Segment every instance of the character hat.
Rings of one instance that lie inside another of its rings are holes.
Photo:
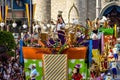
[[[75,68],[80,68],[80,64],[76,64]]]
[[[32,66],[36,67],[36,64],[32,64]]]

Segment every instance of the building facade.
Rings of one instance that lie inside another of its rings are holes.
[[[37,7],[36,8],[35,16],[35,20],[40,21],[44,21],[42,22],[52,20],[57,20],[57,17],[58,11],[62,11],[63,12],[62,15],[66,23],[71,23],[73,18],[78,18],[80,23],[83,23],[81,24],[85,25],[85,22],[86,18],[90,18],[88,19],[93,20],[96,18],[102,18],[102,16],[107,16],[105,15],[104,14],[105,10],[106,10],[110,7],[114,5],[118,6],[120,5],[120,1],[118,0],[33,0],[33,3],[35,3]]]

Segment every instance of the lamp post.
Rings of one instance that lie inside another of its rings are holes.
[[[3,23],[2,21],[0,24],[1,28],[1,30],[2,32],[5,25],[4,21]]]
[[[12,26],[14,30],[13,34],[14,38],[16,37],[15,32],[15,28],[16,30],[17,23],[14,21],[12,24]]]
[[[14,32],[13,35],[16,42],[17,43],[18,43],[16,39],[15,28],[17,27],[17,23],[14,21],[12,24],[13,30],[14,28]],[[16,58],[16,53],[17,47],[15,47],[15,60]]]

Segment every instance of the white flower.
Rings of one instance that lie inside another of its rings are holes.
[[[75,60],[73,59],[72,58],[71,63],[75,63]]]
[[[42,62],[39,62],[39,67],[42,67]]]

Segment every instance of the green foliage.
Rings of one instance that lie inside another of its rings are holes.
[[[16,44],[14,38],[11,32],[4,31],[0,31],[0,46],[6,46],[8,51],[7,50],[8,53],[12,51],[14,48],[15,50]]]
[[[10,56],[15,56],[15,52],[13,51],[9,51],[8,54]]]

